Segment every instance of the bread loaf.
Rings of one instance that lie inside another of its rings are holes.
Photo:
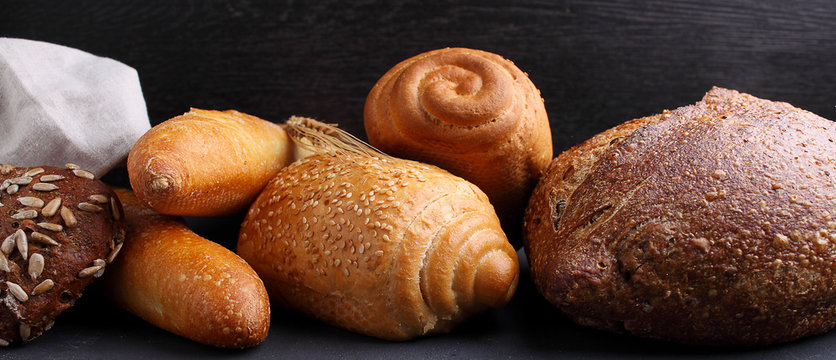
[[[836,127],[832,122],[785,103],[764,100],[730,90],[714,88],[697,104],[626,123],[609,130],[557,156],[532,196],[525,219],[525,248],[530,260],[532,277],[540,293],[578,323],[607,330],[630,332],[639,336],[710,345],[758,345],[780,342],[828,331],[836,325],[836,233],[834,176],[836,172]]]
[[[472,314],[507,303],[515,291],[518,279],[518,263],[514,249],[507,241],[492,207],[483,192],[470,183],[436,167],[415,162],[355,151],[327,151],[298,161],[281,170],[252,205],[243,223],[238,244],[238,253],[249,262],[265,282],[273,302],[350,330],[388,340],[403,340],[431,333],[446,332]],[[317,141],[312,141],[322,149],[331,149]],[[288,121],[291,130],[298,124]]]
[[[526,75],[510,61],[490,52],[461,48],[447,48],[424,53],[403,61],[387,72],[376,84],[367,97],[364,112],[365,129],[371,144],[389,154],[436,165],[475,184],[487,194],[495,207],[506,231],[512,240],[518,241],[523,213],[529,196],[541,173],[547,167],[553,156],[550,126],[540,93]]]
[[[293,160],[293,152],[286,134],[280,126],[258,118],[232,110],[222,112],[196,109],[171,119],[154,127],[139,139],[130,152],[128,158],[128,170],[131,186],[140,200],[155,211],[165,214],[187,216],[218,216],[232,214],[246,209],[269,180],[279,169]]]
[[[194,233],[177,217],[161,215],[143,206],[131,192],[123,189],[115,189],[124,204],[128,230],[120,261],[114,264],[104,279],[106,293],[119,305],[156,326],[201,343],[226,348],[244,348],[260,344],[267,335],[270,323],[270,310],[268,296],[261,280],[247,263],[231,251]]]
[[[0,346],[30,341],[52,327],[53,322],[60,313],[72,306],[92,280],[101,276],[118,254],[125,234],[121,205],[107,185],[95,179],[93,174],[69,163],[65,169],[46,166],[29,168],[0,165],[0,232]]]

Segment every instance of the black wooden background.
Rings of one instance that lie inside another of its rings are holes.
[[[736,89],[769,99],[786,101],[833,120],[836,115],[836,0],[727,0],[451,1],[167,1],[84,1],[0,0],[0,36],[49,41],[118,60],[138,69],[152,124],[185,112],[191,107],[239,110],[280,123],[293,113],[336,123],[363,139],[362,110],[366,95],[378,78],[397,62],[422,52],[448,46],[463,46],[495,52],[511,60],[528,73],[546,101],[557,153],[621,122],[695,102],[713,85]],[[29,346],[0,354],[0,358],[89,358],[134,357],[175,358],[215,354],[232,357],[462,357],[542,357],[641,358],[650,355],[710,355],[729,358],[810,357],[827,358],[836,352],[836,336],[827,335],[776,347],[739,351],[684,348],[595,332],[575,326],[544,304],[525,279],[516,298],[507,308],[484,315],[449,335],[400,344],[380,342],[277,311],[268,342],[248,352],[221,352],[164,333],[91,296],[62,317],[55,329]],[[236,234],[234,224],[225,229],[212,229],[206,233]]]
[[[541,90],[552,125],[556,151],[564,150],[604,129],[633,118],[695,102],[713,85],[733,88],[765,98],[786,101],[830,119],[836,118],[836,3],[831,0],[701,0],[479,1],[184,1],[6,1],[0,12],[0,35],[55,42],[118,60],[138,69],[153,124],[197,107],[212,109],[233,108],[280,123],[293,113],[338,123],[363,138],[362,110],[366,95],[378,78],[396,63],[424,51],[451,46],[463,46],[495,52],[515,62]]]

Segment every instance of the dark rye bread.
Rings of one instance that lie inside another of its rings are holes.
[[[836,288],[834,284],[836,265],[836,158],[836,127],[833,122],[785,103],[768,101],[727,89],[714,88],[697,104],[632,121],[606,131],[556,157],[534,192],[525,216],[525,247],[531,266],[531,274],[539,292],[577,323],[602,329],[629,332],[639,336],[705,345],[758,345],[787,341],[828,331],[836,325]]]
[[[0,164],[0,256],[0,345],[27,342],[49,329],[57,315],[74,304],[88,284],[103,273],[105,267],[119,253],[124,235],[121,204],[107,185],[95,179],[93,174],[68,163],[66,170],[52,167],[20,168]]]

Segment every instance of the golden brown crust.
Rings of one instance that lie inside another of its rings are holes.
[[[50,328],[57,315],[71,306],[82,294],[82,290],[95,278],[101,276],[110,261],[114,259],[124,236],[121,205],[108,186],[94,179],[94,175],[69,164],[67,170],[47,166],[27,168],[18,168],[0,164],[0,213],[4,217],[0,222],[0,332],[0,345],[30,341]]]
[[[784,103],[766,101],[730,90],[715,88],[700,103],[622,125],[558,156],[534,192],[526,215],[525,238],[534,281],[542,294],[580,324],[611,330],[624,330],[642,336],[702,344],[727,345],[753,345],[785,341],[830,330],[836,325],[836,287],[833,280],[836,261],[836,223],[832,218],[836,197],[832,175],[836,173],[836,129],[832,122]]]
[[[398,159],[381,159],[345,153],[341,155],[321,154],[298,161],[279,172],[252,206],[242,226],[238,247],[238,253],[250,263],[264,280],[274,302],[353,331],[389,340],[403,340],[430,333],[446,332],[471,314],[507,303],[516,289],[518,270],[516,254],[508,242],[484,193],[471,184],[435,167]]]
[[[401,62],[386,73],[373,88],[367,98],[364,113],[366,131],[371,144],[385,152],[398,156],[434,164],[474,183],[487,194],[497,209],[504,228],[516,239],[527,198],[541,174],[552,159],[552,141],[548,119],[540,93],[525,74],[510,61],[490,52],[461,48],[447,48],[424,53]]]
[[[234,110],[220,111],[193,109],[187,113],[168,120],[154,127],[139,139],[130,152],[128,158],[128,169],[131,185],[139,199],[158,212],[171,215],[194,216],[213,216],[228,215],[245,209],[255,198],[266,183],[282,167],[292,161],[293,153],[288,136],[279,125]]]
[[[192,232],[180,218],[158,214],[142,205],[131,192],[123,189],[115,189],[124,204],[128,230],[121,261],[114,263],[106,278],[105,292],[119,305],[156,326],[201,343],[228,348],[243,348],[257,345],[267,337],[270,321],[270,310],[268,296],[261,280],[247,263],[231,251]]]

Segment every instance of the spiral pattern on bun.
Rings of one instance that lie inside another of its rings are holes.
[[[519,231],[523,211],[529,195],[541,173],[548,165],[553,156],[551,133],[543,101],[539,92],[526,75],[510,61],[490,52],[463,48],[446,48],[421,54],[400,63],[386,73],[373,88],[367,98],[364,111],[365,127],[370,143],[377,148],[392,155],[434,164],[474,183],[487,194],[496,208],[505,229],[514,239]]]

